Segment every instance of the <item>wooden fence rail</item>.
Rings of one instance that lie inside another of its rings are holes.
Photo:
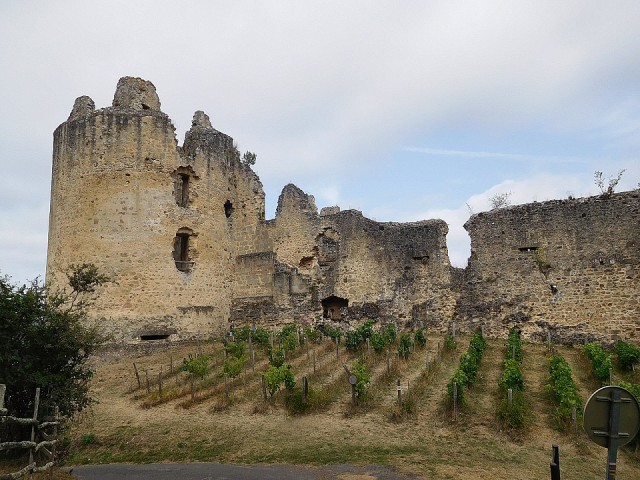
[[[38,415],[40,396],[40,388],[36,389],[34,404],[34,412],[32,418],[20,418],[8,415],[8,411],[4,406],[4,402],[6,390],[6,385],[0,383],[0,423],[15,423],[15,424],[31,426],[31,433],[30,440],[9,442],[0,442],[0,451],[20,448],[29,450],[29,463],[19,471],[11,473],[0,474],[0,480],[16,480],[33,473],[46,471],[54,465],[55,457],[55,448],[58,443],[57,435],[60,422],[58,408],[56,407],[53,421],[38,421]],[[45,465],[38,465],[36,458],[39,454],[46,459]],[[52,433],[47,433],[45,429],[52,429]],[[40,437],[42,441],[35,441]]]

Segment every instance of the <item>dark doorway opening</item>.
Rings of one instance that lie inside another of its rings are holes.
[[[339,321],[343,319],[346,313],[348,306],[348,299],[343,298],[335,296],[331,296],[321,300],[321,304],[323,308],[323,318],[327,318],[335,321]]]

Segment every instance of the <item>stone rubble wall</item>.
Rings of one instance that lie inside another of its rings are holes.
[[[599,339],[611,341],[620,338],[632,339],[640,336],[640,299],[638,295],[640,280],[640,192],[632,191],[613,195],[535,203],[491,211],[473,216],[465,226],[471,237],[472,253],[458,301],[457,319],[471,329],[484,323],[487,332],[503,336],[509,327],[518,326],[529,338],[545,341],[549,330],[556,341],[573,343]]]
[[[219,336],[231,324],[265,323],[276,325],[293,321],[311,325],[333,315],[346,328],[369,317],[379,322],[397,321],[402,328],[420,325],[444,333],[455,319],[458,329],[471,332],[483,327],[489,336],[505,336],[509,328],[517,325],[529,339],[546,340],[548,334],[565,343],[638,337],[640,333],[640,246],[640,192],[521,205],[473,215],[465,225],[471,237],[472,252],[467,269],[451,268],[446,244],[447,226],[441,219],[409,223],[375,222],[355,210],[342,211],[335,205],[318,211],[314,198],[291,183],[283,188],[274,220],[265,220],[264,192],[259,178],[241,158],[231,137],[215,129],[206,113],[197,110],[182,145],[178,145],[172,120],[164,113],[152,82],[126,76],[118,82],[112,106],[96,110],[92,99],[84,95],[75,101],[70,116],[54,133],[47,282],[63,288],[69,264],[93,263],[115,281],[101,288],[89,315],[114,342],[135,342],[146,336],[165,336],[171,340]]]

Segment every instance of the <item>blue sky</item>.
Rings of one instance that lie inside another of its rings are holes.
[[[98,108],[110,105],[118,78],[127,75],[143,77],[155,83],[165,113],[172,117],[180,143],[195,111],[204,110],[218,129],[234,137],[241,149],[254,151],[267,198],[267,215],[272,217],[281,187],[292,182],[314,196],[319,207],[337,204],[342,208],[355,208],[378,221],[410,221],[441,217],[450,224],[448,243],[452,264],[463,267],[469,254],[469,240],[462,226],[471,213],[490,209],[490,196],[510,192],[513,204],[599,193],[592,176],[597,169],[609,177],[625,169],[618,191],[638,188],[640,173],[640,1],[406,1],[399,3],[375,1],[236,1],[55,1],[5,0],[0,3],[0,160],[0,272],[21,283],[45,272],[52,132],[67,117],[77,96],[90,95]]]

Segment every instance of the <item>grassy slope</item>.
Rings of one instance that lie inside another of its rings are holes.
[[[389,420],[395,398],[395,380],[416,382],[424,365],[424,351],[416,351],[407,363],[400,361],[391,367],[397,375],[386,376],[386,356],[371,355],[375,400],[353,413],[346,376],[341,383],[342,365],[349,358],[343,350],[338,361],[331,346],[316,346],[317,370],[311,385],[327,384],[337,391],[331,407],[319,412],[295,417],[287,414],[278,395],[268,408],[263,408],[258,380],[249,367],[247,375],[235,381],[231,388],[233,403],[225,408],[224,391],[186,409],[179,405],[191,397],[180,373],[166,380],[164,388],[184,389],[185,396],[145,409],[141,406],[149,397],[145,388],[137,389],[132,364],[134,360],[141,371],[148,369],[150,378],[156,378],[162,363],[164,372],[168,371],[168,350],[159,350],[153,354],[130,356],[110,354],[99,359],[92,389],[100,402],[73,427],[73,452],[68,463],[187,461],[290,463],[298,464],[375,463],[395,466],[398,470],[435,478],[548,479],[551,444],[560,444],[562,479],[601,478],[607,451],[592,444],[584,433],[564,434],[553,429],[552,407],[545,389],[548,353],[543,345],[526,345],[523,369],[534,410],[534,423],[529,431],[515,438],[500,431],[495,421],[495,403],[503,353],[502,342],[492,340],[482,362],[477,383],[468,394],[469,405],[454,424],[444,411],[442,403],[446,382],[456,366],[459,354],[466,349],[466,340],[462,339],[456,352],[445,356],[444,361],[432,375],[418,402],[415,414],[396,423]],[[574,369],[574,376],[585,398],[594,389],[577,349],[560,349]],[[640,463],[637,457],[623,451],[619,457],[618,479],[640,478]],[[303,349],[292,359],[297,373],[314,371]],[[193,345],[174,349],[175,363],[196,349]],[[221,359],[220,345],[202,346],[205,353]],[[428,344],[434,358],[438,339],[432,338]],[[259,353],[256,362],[264,361],[264,354]]]

